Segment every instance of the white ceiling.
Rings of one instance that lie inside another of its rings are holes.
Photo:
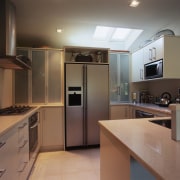
[[[17,16],[16,18],[17,22],[17,46],[27,46],[36,47],[47,46],[55,48],[61,48],[67,45],[85,46],[106,47],[113,49],[119,49],[124,50],[123,44],[113,42],[109,43],[99,42],[92,41],[92,35],[95,29],[96,25],[110,26],[128,28],[143,29],[144,31],[129,50],[135,49],[142,45],[145,41],[151,39],[159,31],[165,29],[170,29],[174,31],[176,35],[180,35],[180,0],[141,0],[140,6],[136,8],[132,8],[128,6],[130,0],[12,0],[16,6]],[[56,28],[58,27],[63,28],[63,34],[56,34]]]

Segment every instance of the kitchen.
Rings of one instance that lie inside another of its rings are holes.
[[[172,80],[160,80],[156,81],[144,82],[132,83],[132,86],[129,86],[132,88],[130,92],[138,92],[141,90],[148,89],[148,90],[153,96],[158,97],[163,93],[161,92],[170,92],[173,98],[175,98],[178,94],[179,83],[179,79],[173,79],[175,80],[170,79]],[[3,85],[1,89],[1,107],[6,107],[12,105],[14,102],[12,93],[13,85],[12,75],[13,73],[11,70],[1,69],[1,84]],[[23,42],[20,41],[20,36],[18,39],[18,33],[17,36],[18,46],[23,47],[21,46],[34,47],[41,47],[44,45],[50,45],[55,48],[55,45],[51,45],[50,43],[44,42],[41,41],[41,34],[38,39],[37,37],[38,42],[36,46],[34,42],[29,42],[29,44],[28,45],[28,40]],[[18,24],[23,16],[18,20],[17,18],[17,27],[22,30],[25,26],[25,24],[21,25],[22,24]],[[54,111],[57,113],[62,117],[63,108],[63,104],[62,102],[60,110]],[[24,7],[25,8],[29,6],[28,1],[27,4],[22,4],[24,11],[25,11]],[[155,29],[154,31],[150,36],[146,36],[145,40],[157,32]],[[174,30],[175,30],[177,36],[178,35],[178,33],[179,35],[177,25]],[[87,44],[80,44],[79,42],[78,46],[87,46]],[[44,142],[46,145],[50,143],[46,137],[47,142]],[[53,112],[54,113],[47,115],[43,115],[46,116],[50,116],[55,113]],[[47,150],[48,146],[44,146],[44,149]],[[119,45],[118,48],[123,50],[123,46],[121,49]],[[34,41],[35,37],[30,39]],[[18,0],[17,5],[21,2],[19,1]],[[33,7],[36,8],[32,5],[28,7]],[[70,44],[68,43],[64,43],[63,46],[66,44]],[[139,46],[139,43],[135,43],[137,45]],[[47,107],[42,107],[46,110],[45,108],[49,108]],[[35,14],[37,15],[38,9]],[[171,24],[170,26],[167,28],[171,28]],[[102,47],[102,44],[98,46]],[[7,84],[6,82],[11,82]],[[37,50],[38,49],[33,49],[33,50]],[[130,99],[131,97],[131,93],[130,94]],[[46,135],[46,132],[43,134]],[[70,9],[72,8],[70,5]],[[45,11],[46,13],[49,11]],[[160,28],[164,28],[164,26]],[[72,43],[73,45],[76,43]],[[60,46],[58,45],[58,47],[62,47]],[[27,52],[31,51],[31,48],[30,50]],[[39,51],[34,54],[38,53]],[[26,18],[26,16],[23,17]],[[28,21],[31,22],[31,20]],[[179,3],[178,1],[177,4]],[[18,15],[18,10],[17,13]],[[35,17],[34,20],[36,19]],[[132,25],[133,27],[133,22]],[[26,28],[29,29],[31,28]],[[116,48],[111,48],[114,49]]]

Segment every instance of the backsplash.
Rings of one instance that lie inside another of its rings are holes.
[[[138,92],[143,90],[147,90],[152,96],[156,97],[160,97],[163,92],[169,92],[171,94],[172,98],[174,101],[178,94],[178,90],[180,87],[180,79],[165,79],[163,80],[157,80],[142,82],[135,83],[131,83],[131,92]]]
[[[1,69],[0,67],[0,108],[7,107],[7,106],[11,106],[13,101],[12,100],[12,75],[13,71],[11,70],[5,69]]]

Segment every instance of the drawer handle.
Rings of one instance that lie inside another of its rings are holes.
[[[25,142],[18,148],[21,149],[22,148],[27,144],[28,140],[23,141]]]
[[[18,169],[18,172],[22,173],[26,167],[26,166],[28,162],[24,162],[22,167],[19,171]]]
[[[6,143],[7,142],[0,142],[0,148],[2,148]]]
[[[6,171],[6,169],[0,169],[0,178],[3,176]]]
[[[20,129],[24,128],[27,124],[27,123],[22,124],[24,125],[17,127]]]

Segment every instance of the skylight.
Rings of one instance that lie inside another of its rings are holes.
[[[103,26],[96,26],[95,32],[93,38],[96,40],[107,40],[108,39],[108,35],[110,34],[113,29],[114,28]]]
[[[112,34],[111,40],[112,40],[119,41],[117,40],[121,41],[126,39],[131,30],[132,29],[122,28],[117,28],[113,31],[115,32]]]
[[[138,29],[120,28],[118,26],[118,28],[103,26],[96,26],[96,28],[93,37],[94,40],[99,41],[111,42],[111,43],[115,42],[117,43],[119,42],[124,43],[126,48],[129,48],[130,46],[137,38],[142,32],[144,30]]]

